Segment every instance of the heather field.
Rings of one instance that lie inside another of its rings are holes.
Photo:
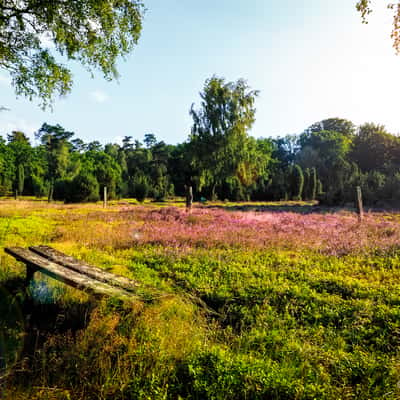
[[[310,399],[400,399],[400,212],[368,212],[361,224],[353,210],[321,209],[311,204],[209,204],[195,207],[189,214],[180,202],[163,204],[114,202],[105,210],[99,205],[68,205],[31,201],[1,200],[0,205],[0,238],[1,250],[0,287],[0,397],[6,399]],[[5,246],[26,245],[48,244],[66,253],[113,272],[127,276],[142,283],[138,293],[141,300],[130,305],[112,299],[95,302],[83,293],[39,276],[27,295],[22,288],[25,269],[2,251]]]

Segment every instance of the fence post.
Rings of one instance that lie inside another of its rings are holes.
[[[357,193],[357,207],[359,219],[360,223],[362,221],[364,214],[363,210],[362,195],[361,187],[359,186],[358,185],[356,189]]]
[[[104,186],[103,199],[103,208],[106,208],[107,206],[107,188],[108,187]]]
[[[186,191],[186,209],[190,212],[192,207],[193,197],[193,193],[192,186],[187,186],[185,187]]]

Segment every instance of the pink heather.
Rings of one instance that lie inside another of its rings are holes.
[[[136,243],[147,243],[180,248],[189,247],[200,247],[209,248],[216,247],[237,246],[258,249],[272,246],[293,249],[311,249],[334,255],[341,255],[357,251],[367,251],[377,249],[386,249],[399,246],[400,242],[400,227],[397,220],[400,216],[373,213],[366,215],[361,225],[356,215],[351,213],[326,213],[299,214],[292,212],[234,212],[208,208],[194,208],[190,215],[184,209],[171,207],[160,209],[151,209],[144,207],[137,207],[133,209],[124,209],[124,220],[132,221],[132,231],[138,232]],[[142,225],[138,228],[138,220],[142,220]]]

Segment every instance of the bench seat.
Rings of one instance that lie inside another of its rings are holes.
[[[125,301],[131,301],[138,300],[138,297],[133,294],[132,291],[137,283],[126,278],[118,276],[81,262],[49,247],[40,246],[30,249],[19,247],[13,247],[5,248],[5,252],[17,259],[17,260],[26,264],[27,268],[27,275],[28,279],[32,278],[34,272],[38,271],[68,285],[80,290],[87,292],[97,297],[109,296],[118,298]],[[126,284],[130,291],[120,286]],[[65,257],[65,261],[61,262],[62,257]],[[119,286],[114,285],[115,281]],[[108,284],[109,277],[111,278]]]

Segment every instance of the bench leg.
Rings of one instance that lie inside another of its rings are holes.
[[[34,276],[35,271],[36,273],[36,268],[35,268],[31,265],[28,264],[26,267],[26,279],[25,284],[27,289],[28,288],[30,283]]]

